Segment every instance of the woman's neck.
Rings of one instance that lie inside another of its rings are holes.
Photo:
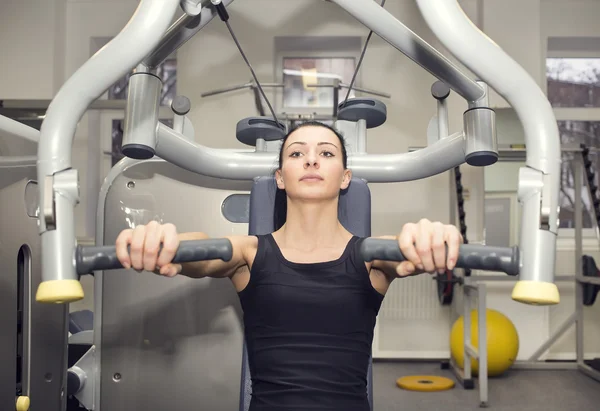
[[[343,243],[347,242],[351,235],[340,223],[338,217],[338,205],[337,201],[308,203],[304,202],[300,203],[292,201],[288,198],[286,218],[286,222],[278,232],[278,237],[282,240],[286,247],[309,251],[319,247],[329,247],[336,246],[338,242]]]

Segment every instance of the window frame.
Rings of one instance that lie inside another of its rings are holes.
[[[553,111],[557,122],[565,121],[600,122],[600,107],[553,107]],[[547,51],[544,61],[544,68],[548,58],[587,58],[600,59],[600,51],[596,50],[560,50],[556,49]],[[574,249],[575,228],[562,228],[558,230],[557,246],[561,249],[566,250]],[[591,248],[597,248],[599,244],[596,227],[582,229],[583,245],[584,249]],[[544,75],[544,89],[547,95],[547,77]]]
[[[299,58],[311,59],[312,58],[353,58],[355,61],[355,69],[360,59],[361,49],[347,49],[341,50],[332,48],[328,49],[317,50],[289,49],[283,48],[275,51],[274,60],[274,74],[275,82],[279,84],[283,84],[283,65],[284,59]],[[283,103],[283,88],[273,88],[271,95],[275,106],[274,109],[278,114],[285,113],[289,114],[308,115],[313,114],[321,116],[333,115],[333,107],[305,107],[285,108]],[[361,74],[362,70],[358,70],[354,85],[360,87],[362,79]],[[346,89],[342,89],[340,93],[340,102],[345,97]],[[328,42],[326,37],[323,42]],[[354,93],[359,96],[359,92]]]

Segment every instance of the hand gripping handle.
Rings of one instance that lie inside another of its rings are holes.
[[[518,275],[520,270],[519,251],[518,247],[498,247],[473,244],[462,244],[459,249],[459,254],[456,267],[490,271],[498,271],[514,276]],[[362,258],[368,262],[375,260],[404,261],[405,259],[396,240],[368,238],[362,242],[360,250]]]
[[[206,260],[219,259],[225,261],[229,261],[232,257],[233,251],[231,243],[228,239],[206,239],[202,240],[196,240],[182,241],[171,263],[180,263]],[[117,258],[115,246],[78,246],[76,252],[75,258],[77,271],[79,275],[86,274],[90,274],[96,271],[124,268]]]

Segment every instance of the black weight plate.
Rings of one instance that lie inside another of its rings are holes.
[[[586,306],[590,306],[594,304],[597,295],[599,290],[600,290],[600,286],[592,284],[584,283],[582,289],[583,287],[583,304]],[[595,263],[594,259],[590,256],[584,255],[582,258],[582,269],[584,277],[598,277],[598,270]]]
[[[449,305],[452,303],[454,287],[454,280],[455,278],[453,273],[451,270],[447,270],[444,274],[439,274],[436,276],[438,297],[439,301],[441,305]]]

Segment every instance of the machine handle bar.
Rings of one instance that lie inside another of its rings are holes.
[[[519,274],[519,249],[515,247],[496,247],[472,244],[464,244],[460,246],[457,267],[501,272],[515,276]],[[227,239],[206,239],[202,240],[194,240],[182,241],[172,261],[174,263],[179,263],[217,259],[228,261],[232,258],[233,251],[231,242]],[[96,271],[124,268],[117,258],[115,246],[78,246],[75,258],[78,275],[90,274]],[[363,259],[368,262],[375,260],[404,261],[405,259],[396,240],[365,238],[360,247],[360,252]]]
[[[518,247],[498,247],[473,244],[464,244],[459,246],[459,254],[456,267],[492,271],[503,272],[509,275],[514,276],[518,275],[520,270],[519,250]],[[375,260],[404,261],[405,259],[396,240],[368,238],[361,243],[360,252],[363,259],[368,262]]]
[[[174,263],[181,263],[206,260],[220,259],[224,261],[228,261],[232,258],[233,250],[231,243],[228,239],[206,239],[202,240],[190,240],[181,242],[172,261]],[[90,274],[96,271],[108,270],[124,268],[117,257],[115,246],[78,246],[76,252],[76,266],[78,275]]]

